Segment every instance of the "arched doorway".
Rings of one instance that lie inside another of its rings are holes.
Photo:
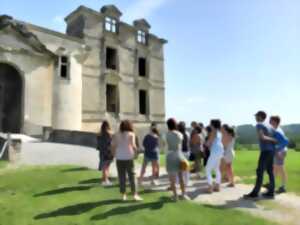
[[[22,126],[22,113],[23,83],[21,75],[14,67],[8,64],[4,63],[0,63],[0,132],[7,133],[20,133]]]

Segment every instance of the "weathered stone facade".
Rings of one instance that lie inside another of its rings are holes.
[[[166,41],[150,33],[150,25],[143,19],[134,21],[132,26],[120,20],[122,14],[114,5],[108,5],[97,11],[81,6],[66,17],[67,33],[63,34],[20,21],[7,16],[0,16],[0,121],[0,132],[20,132],[31,135],[38,135],[42,133],[44,128],[48,128],[63,130],[98,131],[101,121],[108,119],[114,127],[123,119],[128,119],[133,121],[138,129],[149,127],[150,122],[162,123],[165,119],[165,104],[164,55],[163,48]],[[8,84],[4,77],[12,76],[12,73],[20,78],[21,88]],[[9,107],[19,110],[13,119],[5,110],[10,101],[14,101],[19,96],[20,101]],[[17,93],[13,88],[18,89],[18,96],[5,96],[1,91],[9,90],[13,93]],[[19,121],[19,126],[13,125],[12,120]]]

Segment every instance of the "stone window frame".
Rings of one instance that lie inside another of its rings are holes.
[[[70,70],[71,66],[70,57],[69,55],[62,54],[64,55],[59,55],[58,64],[58,74],[60,79],[63,80],[70,81],[71,79],[71,74]],[[66,77],[62,76],[61,70],[62,66],[66,66],[67,71],[66,73]],[[62,62],[64,57],[67,59],[67,62]]]
[[[104,30],[107,32],[114,33],[112,34],[117,34],[118,32],[118,27],[119,23],[117,19],[113,17],[109,16],[105,16],[104,21]]]
[[[141,29],[138,29],[136,35],[136,40],[139,44],[146,45],[148,44],[148,33],[145,31]]]

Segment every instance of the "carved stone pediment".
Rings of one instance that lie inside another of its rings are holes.
[[[42,54],[46,54],[52,57],[55,57],[55,54],[48,49],[47,48],[38,38],[35,34],[29,31],[25,24],[13,19],[12,17],[6,15],[2,15],[1,17],[0,15],[0,35],[2,35],[2,41],[4,42],[5,41],[5,37],[9,39],[9,35],[14,35],[16,40],[21,40],[22,43],[18,43],[13,46],[10,47],[9,45],[3,46],[5,43],[0,43],[2,44],[2,48],[3,50],[12,51],[18,51],[16,50],[25,51],[29,51],[31,50],[36,52],[37,53]],[[10,45],[14,41],[12,40],[7,39],[8,45],[10,40],[11,41]]]

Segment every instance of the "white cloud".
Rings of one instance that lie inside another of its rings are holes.
[[[160,8],[168,2],[171,0],[135,0],[137,1],[126,9],[124,14],[125,20],[131,21],[137,19],[142,18],[146,18],[150,16],[152,14],[158,9]]]

